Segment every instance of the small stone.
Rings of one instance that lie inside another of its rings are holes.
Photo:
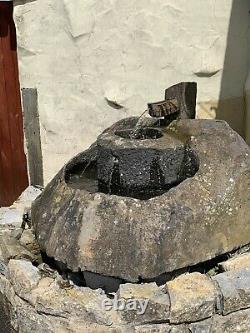
[[[10,260],[9,264],[8,265],[8,271],[10,280],[17,295],[24,299],[29,301],[30,299],[32,289],[34,289],[38,284],[41,277],[38,269],[34,266],[33,266],[31,262],[23,260]]]
[[[35,255],[29,251],[29,250],[22,246],[16,238],[12,237],[6,233],[2,235],[0,235],[0,256],[5,263],[7,264],[10,259],[26,259],[31,261],[35,261],[36,259]]]
[[[0,274],[5,275],[6,275],[7,271],[7,267],[4,262],[3,263],[0,259]]]
[[[214,319],[210,318],[205,320],[204,321],[193,323],[189,325],[189,329],[191,333],[210,333],[211,331],[212,324]]]
[[[56,283],[52,283],[49,288],[45,288],[36,295],[36,309],[37,311],[48,315],[61,317],[69,319],[78,318],[87,323],[94,323],[106,326],[112,325],[114,311],[106,311],[102,307],[103,301],[108,298],[98,290],[92,290],[88,288],[81,288],[61,289]]]
[[[0,208],[0,227],[3,228],[9,227],[17,228],[21,228],[23,223],[23,217],[24,213],[30,209],[31,207],[32,202],[41,194],[41,189],[37,188],[33,186],[29,186],[21,195],[12,206],[8,207],[4,207]]]
[[[22,228],[17,228],[15,229],[10,231],[10,236],[16,238],[18,240],[20,240],[21,236],[22,236],[23,230]]]
[[[28,229],[24,230],[19,241],[22,246],[23,246],[33,253],[34,255],[39,256],[40,254],[40,250],[39,246],[31,229]]]
[[[49,265],[45,263],[41,263],[38,267],[39,270],[42,276],[54,278],[57,276],[57,271],[51,268],[50,267]]]
[[[132,302],[136,301],[137,308],[134,310],[129,309],[126,307],[121,313],[123,320],[128,323],[139,323],[141,324],[151,322],[160,322],[165,321],[169,319],[170,303],[169,297],[167,293],[161,288],[156,285],[156,283],[138,284],[132,284],[128,283],[120,286],[118,293],[118,299],[124,299],[127,303],[130,299]]]
[[[31,203],[40,195],[42,191],[41,188],[33,186],[28,186],[16,201],[13,205],[15,207],[23,207],[25,206],[26,208],[31,206]]]
[[[170,323],[177,323],[192,322],[201,320],[212,316],[215,312],[215,308],[217,292],[215,287],[211,280],[207,276],[197,272],[194,273],[182,275],[172,281],[167,283],[167,289],[169,293],[170,297],[171,308],[170,315]]]
[[[24,246],[26,246],[32,244],[34,242],[35,238],[31,230],[29,229],[25,229],[27,230],[24,230],[21,236],[20,240],[20,244]]]
[[[230,271],[223,273],[219,274],[212,279],[217,282],[222,294],[222,311],[223,315],[225,315],[238,310],[245,308],[250,307],[250,268],[234,271]]]
[[[247,310],[238,311],[230,314],[226,316],[215,316],[213,319],[213,323],[211,331],[208,333],[249,333],[250,331],[250,309],[245,309]]]
[[[49,288],[54,281],[55,280],[49,277],[44,277],[46,278],[41,278],[38,284],[38,288],[45,289]]]
[[[0,207],[0,225],[2,228],[7,226],[10,227],[21,228],[23,220],[23,211],[13,207],[9,207],[9,208],[2,207],[1,209]]]
[[[246,268],[250,268],[250,253],[246,253],[239,256],[236,256],[226,261],[219,264],[219,266],[224,272],[233,270],[237,270]]]

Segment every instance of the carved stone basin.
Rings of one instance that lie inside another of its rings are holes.
[[[166,126],[160,126],[158,122],[151,120],[143,124],[141,132],[131,137],[137,118],[128,118],[117,123],[104,132],[88,150],[80,154],[67,163],[46,188],[32,206],[32,223],[41,249],[49,256],[63,263],[73,271],[86,271],[136,282],[142,279],[153,279],[162,274],[205,261],[232,250],[250,242],[250,149],[240,136],[231,129],[225,122],[212,120],[177,120]]]

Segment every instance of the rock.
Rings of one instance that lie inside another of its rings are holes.
[[[17,239],[12,237],[7,233],[3,233],[5,234],[0,235],[0,256],[5,263],[7,264],[10,259],[25,259],[29,260],[34,261],[36,260],[36,256],[27,249],[21,245]]]
[[[40,274],[44,277],[50,277],[55,278],[57,276],[58,272],[54,269],[52,269],[49,265],[45,263],[41,263],[38,267]]]
[[[137,308],[133,310],[126,308],[121,312],[122,319],[127,323],[133,323],[140,324],[152,322],[156,323],[166,321],[169,319],[170,306],[170,302],[168,294],[164,292],[163,288],[159,288],[155,283],[139,284],[131,284],[127,283],[120,286],[118,293],[118,300],[121,299],[127,302],[132,301],[132,302],[136,301]]]
[[[5,275],[7,274],[7,268],[6,264],[2,261],[0,259],[0,274]]]
[[[21,245],[28,249],[31,252],[35,255],[38,256],[40,255],[40,250],[39,246],[31,229],[27,229],[25,230],[24,230],[21,236],[19,241]]]
[[[222,297],[222,311],[223,315],[225,315],[238,310],[245,308],[250,307],[250,268],[234,271],[230,271],[216,275],[213,279],[218,285],[221,291]]]
[[[0,209],[0,227],[3,228],[10,227],[21,228],[23,220],[23,213],[24,211],[13,207],[7,208],[3,207],[1,208]]]
[[[135,333],[190,333],[190,332],[187,327],[183,326],[185,325],[176,326],[176,327],[168,325],[169,324],[153,324],[151,325],[144,325],[135,327]]]
[[[23,221],[23,216],[26,211],[30,209],[31,205],[31,204],[41,193],[41,189],[31,186],[29,186],[21,195],[14,204],[10,207],[4,207],[0,208],[0,228],[12,227],[13,228],[21,228]]]
[[[21,333],[29,333],[33,332],[40,333],[52,333],[59,332],[66,333],[67,323],[64,323],[65,327],[64,329],[62,324],[60,325],[62,318],[50,318],[47,316],[42,315],[44,314],[39,314],[33,309],[25,302],[19,299],[15,305],[16,307],[17,318],[18,332]],[[61,326],[61,330],[55,330],[59,327]]]
[[[226,261],[219,264],[219,266],[224,272],[226,271],[237,270],[246,268],[250,268],[250,253],[246,253],[238,256],[233,257],[230,259]]]
[[[24,228],[16,228],[11,230],[10,231],[10,236],[18,240],[20,240],[21,237],[24,230],[22,229]]]
[[[27,247],[28,246],[34,243],[35,239],[35,238],[31,230],[29,229],[25,229],[27,230],[24,230],[20,238],[20,244]]]
[[[199,322],[193,323],[189,325],[189,329],[191,333],[246,333],[250,333],[250,309],[245,309],[247,310],[238,311],[225,316],[220,316],[216,315],[212,318]]]
[[[210,332],[208,333],[249,333],[250,331],[250,309],[245,309],[247,310],[238,311],[230,314],[226,316],[215,316],[215,318],[213,318],[213,324]]]
[[[31,207],[31,203],[41,194],[42,190],[40,187],[30,186],[28,186],[16,201],[13,205],[15,207],[27,207],[25,208]]]
[[[213,318],[210,318],[203,321],[194,323],[193,323],[189,325],[189,329],[191,333],[211,333],[212,326],[213,322]]]
[[[15,332],[12,326],[11,321],[11,305],[6,297],[0,292],[0,332],[5,333],[13,333]]]
[[[128,311],[116,311],[112,309],[107,310],[103,306],[104,302],[111,301],[101,290],[92,290],[86,287],[71,286],[71,288],[60,288],[53,277],[40,277],[40,273],[37,268],[21,260],[11,260],[9,264],[9,278],[0,274],[0,332],[41,333],[160,333],[249,333],[250,327],[250,309],[242,310],[223,316],[214,313],[211,318],[190,323],[169,323],[169,309],[170,303],[164,287],[157,287],[155,283],[142,284],[138,285],[130,284],[121,285],[117,294],[126,300],[133,299],[149,299],[149,304],[155,309],[155,313],[146,311],[142,319],[129,317]],[[207,290],[208,277],[204,276],[205,280],[201,282],[200,273],[193,273],[183,276],[183,293],[182,298],[187,305],[186,296],[189,300],[194,288],[196,293],[202,290]],[[194,305],[197,305],[197,313],[203,313],[204,307],[204,302],[197,303],[197,298],[193,298],[190,308],[190,315],[196,320],[202,316],[193,317]],[[194,274],[200,275],[198,280]],[[171,307],[175,307],[175,303],[171,303]],[[181,281],[181,276],[175,279]],[[190,279],[186,281],[188,275]],[[189,286],[190,290],[187,292]]]
[[[10,260],[8,266],[8,271],[10,279],[10,280],[17,295],[22,298],[28,301],[31,301],[31,291],[36,288],[41,278],[41,276],[38,269],[29,262],[24,260]]]
[[[211,317],[215,313],[215,309],[216,299],[217,293],[214,285],[210,279],[205,275],[198,273],[192,273],[183,275],[171,281],[166,284],[168,293],[169,293],[171,306],[170,315],[170,323],[179,323],[199,321],[206,318]]]
[[[134,129],[138,120],[137,118],[133,118],[130,124],[126,124],[126,129],[109,130],[102,134],[97,141],[97,175],[99,188],[102,192],[107,193],[132,197],[140,199],[147,199],[162,194],[168,189],[186,179],[188,174],[194,175],[199,167],[196,164],[195,155],[189,150],[187,145],[188,137],[181,137],[170,135],[171,131],[165,130],[165,132],[159,128],[153,127],[148,127],[144,124],[140,124],[143,127]],[[187,162],[189,160],[193,162],[190,168]]]
[[[113,323],[114,318],[117,318],[117,314],[113,311],[106,311],[102,307],[102,303],[106,298],[106,296],[101,294],[100,289],[99,291],[95,291],[88,288],[78,288],[64,289],[60,288],[55,284],[51,284],[49,288],[44,288],[43,291],[36,295],[36,309],[39,313],[43,313],[51,316],[55,316],[69,319],[76,318],[87,325],[87,323],[91,324],[95,323],[100,325],[111,326]]]
[[[146,200],[139,200],[134,198],[107,194],[99,191],[96,170],[97,146],[93,145],[89,150],[80,154],[65,165],[32,205],[32,222],[40,248],[49,256],[66,264],[68,268],[74,271],[82,270],[123,279],[130,282],[136,282],[140,279],[153,279],[162,274],[205,261],[249,243],[250,227],[250,149],[241,137],[237,134],[223,121],[188,119],[174,122],[168,128],[162,127],[162,131],[171,131],[171,135],[188,139],[189,148],[198,156],[199,168],[197,173],[159,196]],[[124,128],[128,121],[124,120],[107,130],[112,132]],[[76,175],[74,183],[70,177]],[[176,243],[180,249],[176,252]]]

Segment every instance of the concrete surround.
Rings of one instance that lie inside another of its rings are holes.
[[[230,0],[139,0],[124,1],[120,0],[32,0],[16,0],[14,14],[17,30],[21,88],[38,88],[38,105],[40,121],[44,176],[45,185],[68,159],[89,146],[103,129],[120,119],[130,115],[139,115],[145,110],[147,102],[162,100],[165,87],[181,81],[198,81],[198,118],[224,118],[242,135],[245,131],[244,112],[245,114],[244,88],[248,70],[248,50],[249,4],[247,0],[236,1]]]

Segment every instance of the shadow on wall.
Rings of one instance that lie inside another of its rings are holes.
[[[249,42],[250,34],[249,30],[250,24],[250,0],[233,0],[227,40],[227,44],[222,77],[220,95],[218,107],[216,111],[216,118],[226,120],[232,128],[236,130],[241,135],[245,137],[245,114],[246,106],[245,108],[244,88],[247,77],[250,62],[247,60],[250,54],[249,49]]]

